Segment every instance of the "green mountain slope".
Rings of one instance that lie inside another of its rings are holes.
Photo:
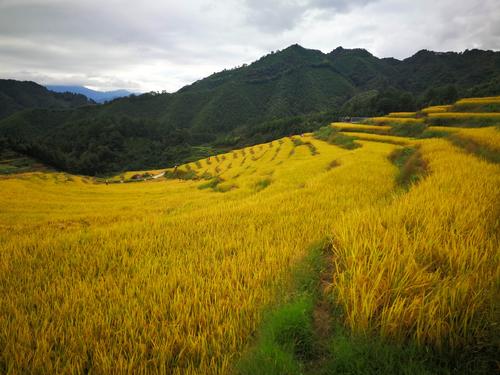
[[[421,51],[406,60],[380,59],[361,49],[344,49],[340,47],[327,54],[294,45],[281,51],[269,54],[249,65],[219,72],[185,87],[173,94],[150,93],[118,99],[104,105],[59,111],[49,110],[31,110],[17,113],[0,122],[0,135],[10,147],[65,170],[89,174],[114,172],[122,170],[163,167],[204,156],[219,150],[260,142],[284,135],[312,130],[341,116],[363,116],[384,114],[393,111],[406,111],[429,104],[452,102],[460,96],[479,96],[500,94],[500,52],[474,50],[461,53],[441,53]]]
[[[94,103],[88,100],[84,95],[73,94],[69,93],[58,93],[50,91],[44,87],[33,82],[25,81],[6,80],[0,79],[0,119],[8,116],[20,110],[31,108],[47,108],[56,109],[71,108],[86,105]]]

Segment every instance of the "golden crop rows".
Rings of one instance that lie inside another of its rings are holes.
[[[287,284],[290,266],[303,256],[310,243],[327,235],[340,214],[391,197],[395,169],[385,157],[395,146],[378,143],[369,144],[358,151],[351,152],[305,137],[320,152],[312,157],[307,145],[295,147],[289,139],[247,149],[222,156],[201,161],[202,170],[213,172],[218,168],[222,177],[238,187],[225,193],[198,188],[202,181],[168,181],[144,183],[96,185],[74,176],[68,181],[63,174],[35,174],[0,180],[2,191],[0,277],[0,345],[3,349],[1,360],[11,372],[34,370],[47,373],[80,372],[89,367],[95,372],[126,371],[169,371],[181,373],[225,373],[256,327],[262,308],[276,299],[277,289]],[[270,185],[259,191],[259,182],[270,178]],[[342,165],[329,171],[328,165],[335,159]]]
[[[418,114],[415,112],[392,112],[388,114],[387,117],[404,118],[413,118]]]
[[[500,166],[482,160],[443,139],[414,140],[409,138],[353,132],[362,147],[349,151],[314,139],[310,133],[228,152],[181,166],[176,171],[193,172],[207,179],[177,180],[159,179],[147,182],[99,184],[88,178],[60,173],[27,173],[0,178],[0,373],[68,373],[155,372],[179,374],[226,374],[252,339],[264,308],[280,302],[290,281],[290,269],[306,255],[308,245],[326,237],[332,238],[333,277],[329,288],[344,312],[345,323],[353,332],[374,333],[401,341],[408,339],[439,349],[457,349],[479,345],[498,333],[499,264]],[[397,169],[386,157],[402,145],[418,145],[430,174],[407,191],[395,184]],[[453,132],[498,151],[498,129],[458,129]],[[356,125],[368,130],[382,126]]]
[[[423,123],[425,119],[416,118],[400,117],[402,118],[392,117],[374,117],[367,120],[371,123],[376,124],[416,124]]]
[[[500,131],[494,127],[488,127],[484,128],[474,129],[463,128],[459,130],[456,136],[470,140],[476,143],[486,147],[494,152],[500,153]]]
[[[332,126],[337,129],[344,131],[359,130],[366,131],[364,130],[377,132],[380,131],[388,131],[392,128],[390,126],[382,125],[369,125],[365,124],[345,123],[333,123]]]
[[[481,119],[481,118],[488,119],[496,119],[500,121],[500,113],[484,113],[462,112],[445,112],[443,113],[429,113],[429,118],[433,118],[460,119],[464,118],[467,119],[472,119],[476,118]]]

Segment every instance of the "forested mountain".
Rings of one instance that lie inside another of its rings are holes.
[[[86,105],[94,103],[83,95],[68,93],[57,93],[49,90],[42,86],[30,81],[21,81],[0,79],[0,119],[8,116],[20,110],[32,108],[45,108],[56,109],[71,108]]]
[[[340,47],[327,54],[293,45],[281,51],[266,55],[254,63],[214,74],[185,87],[173,94],[150,93],[118,99],[106,104],[62,111],[34,110],[19,112],[0,122],[0,136],[4,137],[4,144],[62,169],[89,174],[166,166],[203,156],[217,148],[230,148],[252,143],[257,143],[281,136],[313,129],[340,116],[348,115],[361,116],[381,114],[392,111],[411,110],[428,104],[452,102],[460,96],[479,96],[500,94],[500,52],[469,50],[462,53],[438,53],[424,50],[405,60],[398,60],[391,58],[379,59],[363,49],[344,49]]]
[[[46,85],[45,87],[50,90],[59,93],[68,93],[81,94],[94,101],[97,103],[102,103],[113,100],[117,98],[124,97],[131,95],[133,93],[123,89],[110,91],[101,91],[93,90],[83,86],[54,85]]]

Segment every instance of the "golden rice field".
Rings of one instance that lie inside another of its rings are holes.
[[[404,118],[412,118],[416,116],[418,114],[415,112],[392,112],[388,114],[387,117]]]
[[[425,114],[438,113],[446,112],[452,109],[452,105],[436,105],[438,106],[433,106],[422,109],[421,112]]]
[[[89,368],[98,373],[118,372],[167,371],[174,373],[229,373],[234,360],[249,341],[264,306],[276,300],[278,291],[288,282],[290,266],[301,259],[310,243],[327,235],[337,218],[355,206],[360,208],[391,196],[395,169],[385,158],[394,146],[378,143],[368,144],[358,151],[351,152],[305,137],[320,152],[313,157],[308,146],[295,147],[289,138],[246,149],[201,161],[201,172],[219,170],[220,176],[236,186],[225,193],[197,188],[206,181],[168,181],[124,184],[96,185],[82,178],[58,174],[29,174],[0,180],[2,199],[0,219],[1,242],[0,273],[0,332],[1,362],[7,373],[30,371],[49,373],[82,372]],[[373,170],[378,170],[376,187],[366,188],[374,182]],[[335,159],[342,165],[329,170],[329,166]]]
[[[500,113],[494,112],[445,112],[443,113],[429,113],[426,122],[432,125],[443,125],[445,126],[450,125],[452,126],[457,125],[466,127],[471,126],[488,126],[500,124]]]
[[[359,140],[372,141],[377,142],[381,142],[403,146],[408,145],[412,143],[412,139],[405,137],[392,136],[388,135],[384,135],[369,133],[352,132],[346,131],[341,132],[346,135],[354,137]]]
[[[425,121],[422,119],[417,118],[401,117],[402,118],[394,117],[373,117],[366,121],[372,124],[380,124],[380,125],[396,123],[405,124],[417,124],[422,123]]]
[[[466,98],[458,100],[454,105],[457,106],[467,105],[484,104],[500,104],[500,96],[495,96],[491,97],[473,98]]]
[[[466,129],[462,127],[444,126],[430,126],[426,129],[430,131],[440,131],[452,133],[458,132],[463,130]]]
[[[332,286],[345,308],[347,325],[354,331],[375,331],[385,336],[403,338],[409,336],[417,342],[426,343],[438,348],[463,347],[474,342],[484,342],[498,334],[498,306],[500,271],[499,262],[500,168],[457,150],[444,139],[422,141],[421,150],[428,161],[431,174],[406,194],[400,195],[387,204],[377,204],[342,217],[342,224],[334,227],[334,262],[336,271]]]
[[[458,120],[463,119],[473,119],[477,118],[482,119],[490,119],[500,121],[500,113],[480,113],[464,112],[466,113],[458,112],[448,112],[446,113],[431,113],[428,115],[430,119],[454,119]]]
[[[454,104],[473,103],[487,103],[500,102],[500,96],[491,96],[489,97],[482,97],[466,98],[460,99]]]
[[[332,126],[333,127],[339,130],[344,131],[372,131],[373,133],[380,132],[386,132],[390,130],[391,128],[390,126],[380,125],[354,124],[356,123],[333,123]]]
[[[306,256],[311,243],[329,237],[333,272],[327,290],[342,309],[341,321],[354,333],[377,335],[399,342],[413,341],[434,351],[456,351],[493,345],[499,335],[500,259],[500,165],[483,160],[444,139],[414,139],[368,133],[370,126],[361,125],[367,133],[351,132],[361,146],[351,151],[316,139],[310,134],[285,138],[193,162],[179,167],[176,172],[205,177],[185,180],[161,178],[144,182],[103,184],[86,177],[53,172],[24,173],[0,177],[0,373],[128,373],[231,374],[242,353],[252,345],[265,308],[281,303],[291,281],[290,270]],[[428,169],[425,178],[406,189],[395,183],[399,170],[387,157],[405,144],[418,147]],[[493,128],[461,129],[456,133],[499,151],[499,129]]]
[[[494,127],[485,127],[487,128],[473,129],[463,128],[455,134],[458,137],[463,138],[484,146],[494,152],[500,153],[500,131]]]

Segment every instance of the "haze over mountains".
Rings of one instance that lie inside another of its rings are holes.
[[[344,49],[340,47],[327,54],[293,45],[285,49],[265,56],[251,64],[220,72],[186,86],[175,93],[150,93],[118,99],[110,103],[60,111],[33,109],[18,113],[0,122],[0,134],[11,147],[65,170],[89,174],[115,172],[119,170],[163,167],[204,156],[219,150],[260,142],[282,136],[313,129],[340,116],[366,116],[411,109],[428,104],[451,102],[459,96],[482,96],[500,94],[500,52],[469,50],[462,53],[440,53],[423,50],[404,60],[389,58],[379,59],[363,49]]]
[[[68,93],[80,94],[84,95],[88,98],[98,103],[103,103],[114,99],[131,95],[133,93],[129,91],[123,89],[110,91],[99,91],[90,89],[84,86],[60,85],[46,85],[45,87],[50,90],[56,92],[61,93],[70,92]]]

